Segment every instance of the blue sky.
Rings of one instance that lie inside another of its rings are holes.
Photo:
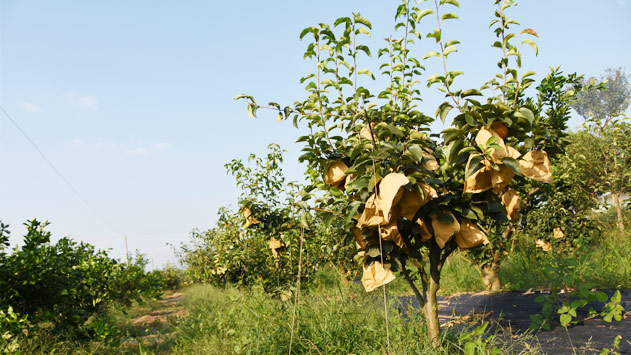
[[[273,114],[262,114],[257,120],[248,117],[243,103],[231,100],[236,94],[249,93],[262,102],[290,103],[305,96],[298,79],[309,72],[314,64],[301,60],[306,44],[297,38],[302,28],[321,22],[331,23],[337,18],[358,11],[373,22],[372,49],[380,48],[383,38],[392,33],[394,10],[398,1],[218,1],[27,1],[5,0],[0,2],[0,102],[55,166],[114,228],[102,220],[62,181],[6,117],[0,117],[0,220],[11,225],[13,243],[18,242],[25,230],[21,223],[33,218],[52,221],[50,228],[56,238],[68,236],[111,250],[112,257],[124,256],[123,235],[127,235],[130,250],[140,249],[159,266],[175,259],[169,244],[185,243],[192,228],[206,229],[214,224],[219,206],[235,204],[238,192],[232,179],[222,166],[233,158],[245,158],[250,153],[264,152],[268,143],[275,142],[288,150],[285,167],[289,179],[301,179],[301,167],[295,162],[300,147],[292,143],[299,133],[288,123],[278,123]],[[524,0],[508,14],[540,34],[538,57],[527,50],[524,69],[536,71],[539,79],[552,66],[562,65],[563,71],[598,76],[607,68],[623,66],[630,72],[631,1],[625,0],[583,1],[556,0],[552,1]],[[463,88],[477,87],[493,76],[499,53],[490,47],[494,37],[487,28],[492,16],[492,1],[461,1],[460,20],[446,22],[445,35],[461,42],[458,53],[450,55],[449,67],[466,73],[456,85]],[[429,90],[422,108],[433,113],[441,97]],[[434,48],[432,41],[424,40],[414,50],[417,57]],[[364,65],[377,73],[378,59],[367,60]],[[439,69],[429,63],[427,76]]]

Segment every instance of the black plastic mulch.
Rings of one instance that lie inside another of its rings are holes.
[[[516,336],[529,332],[530,320],[530,315],[541,313],[542,304],[534,301],[541,293],[503,292],[499,293],[487,293],[465,294],[439,298],[439,316],[443,327],[449,323],[457,330],[467,325],[461,320],[487,320],[491,325],[504,329],[498,333],[505,337]],[[623,290],[621,303],[627,312],[622,321],[607,323],[600,317],[584,320],[579,324],[566,328],[557,323],[553,322],[550,331],[542,330],[534,333],[534,345],[541,348],[545,354],[600,353],[603,348],[612,348],[615,336],[621,335],[620,354],[631,354],[631,297],[631,290]],[[401,297],[401,303],[404,310],[411,306],[417,308],[419,304],[415,297]],[[602,304],[588,304],[583,311],[578,312],[579,320],[588,318],[587,310],[591,306],[599,312],[602,308]],[[606,292],[611,296],[614,292]]]

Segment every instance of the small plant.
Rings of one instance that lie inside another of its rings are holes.
[[[594,284],[590,282],[586,282],[575,274],[578,263],[574,258],[563,259],[555,258],[544,269],[544,273],[547,277],[547,283],[551,290],[551,294],[541,295],[536,298],[535,302],[542,303],[542,314],[530,315],[531,321],[530,328],[534,330],[542,329],[549,330],[551,325],[551,321],[558,316],[559,323],[565,327],[577,324],[582,321],[578,316],[577,311],[585,307],[588,303],[597,302],[605,304],[602,312],[598,313],[591,306],[588,311],[590,316],[601,315],[605,321],[609,322],[613,320],[620,321],[625,308],[620,305],[621,299],[620,291],[616,291],[610,298],[605,292],[593,290]]]
[[[612,348],[603,348],[600,353],[600,355],[605,355],[609,354],[614,355],[619,355],[620,353],[620,349],[619,345],[621,340],[622,340],[622,337],[623,336],[619,335],[615,337]]]
[[[489,323],[484,321],[482,324],[478,326],[470,332],[462,332],[459,336],[458,340],[462,347],[463,353],[466,355],[486,354],[497,355],[503,352],[495,346],[489,349],[488,341],[484,339],[484,334]]]

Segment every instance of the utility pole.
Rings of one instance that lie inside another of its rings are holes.
[[[124,236],[125,245],[126,261],[127,268],[129,268],[129,258],[127,242],[127,236]]]

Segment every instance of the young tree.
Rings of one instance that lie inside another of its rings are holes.
[[[552,184],[548,181],[538,181],[539,179],[528,179],[518,176],[513,179],[509,185],[511,196],[515,196],[512,206],[507,206],[506,211],[510,210],[508,222],[498,224],[493,228],[489,228],[489,244],[477,248],[468,250],[468,256],[476,265],[484,283],[489,291],[500,291],[502,284],[500,276],[500,268],[502,260],[507,256],[514,243],[513,234],[516,230],[529,228],[533,225],[527,215],[532,212],[536,214],[542,209],[549,209],[551,201],[550,197],[556,192],[555,188],[559,186],[556,181]],[[564,75],[558,66],[544,77],[536,88],[537,98],[518,98],[518,102],[523,102],[533,107],[535,120],[532,125],[533,133],[523,139],[523,144],[511,149],[519,149],[521,154],[525,154],[528,149],[536,145],[544,149],[552,162],[558,161],[559,157],[563,156],[564,147],[568,142],[568,128],[567,123],[570,117],[570,105],[577,93],[584,89],[581,83],[582,76],[575,74]]]
[[[623,119],[610,121],[605,127],[589,126],[571,136],[572,143],[569,147],[567,157],[569,162],[568,172],[574,185],[592,195],[594,199],[598,196],[608,193],[612,195],[612,205],[616,209],[618,230],[624,231],[624,223],[620,196],[631,191],[631,125]]]
[[[612,193],[612,203],[617,213],[617,225],[620,231],[624,231],[624,224],[620,199],[622,194],[631,190],[631,180],[629,176],[629,144],[628,117],[623,114],[631,102],[631,83],[622,68],[606,69],[606,74],[601,78],[602,84],[597,87],[579,94],[573,107],[585,120],[585,129],[574,138],[580,140],[580,144],[576,145],[577,153],[590,160],[576,161],[576,172],[587,179],[579,182],[582,186],[597,194]],[[590,77],[589,82],[594,83],[596,79]],[[590,176],[585,175],[589,172],[594,174]]]
[[[363,56],[371,56],[372,52],[360,39],[372,30],[372,24],[359,14],[337,19],[333,27],[323,24],[306,28],[299,37],[312,37],[304,56],[315,61],[315,71],[300,80],[307,85],[308,98],[283,108],[275,102],[261,107],[251,96],[240,95],[235,98],[247,100],[249,114],[254,117],[258,108],[264,107],[278,110],[280,118],[306,124],[311,133],[297,139],[305,144],[305,154],[299,159],[308,163],[307,174],[312,177],[313,185],[325,193],[317,201],[344,213],[344,228],[352,232],[359,248],[363,267],[362,281],[366,290],[371,291],[393,280],[396,272],[405,278],[419,300],[427,321],[429,337],[435,347],[440,343],[436,295],[440,285],[441,270],[447,258],[456,248],[467,249],[494,242],[487,237],[495,230],[503,230],[517,212],[518,196],[508,185],[520,186],[530,180],[549,182],[552,178],[546,149],[557,144],[550,138],[532,100],[525,97],[525,90],[533,83],[532,72],[520,73],[522,61],[521,44],[537,47],[531,36],[537,36],[535,30],[510,31],[519,24],[505,16],[505,11],[516,4],[513,0],[494,0],[496,19],[490,24],[498,40],[492,45],[501,51],[498,75],[480,89],[456,90],[454,83],[463,72],[448,69],[447,57],[457,51],[458,41],[446,38],[442,30],[446,22],[459,17],[448,10],[460,7],[456,0],[419,1],[431,5],[424,9],[406,0],[397,8],[395,29],[401,37],[386,37],[386,46],[376,53],[385,61],[379,68],[386,81],[385,89],[375,94],[362,85],[363,79],[375,79],[372,72],[359,64]],[[435,115],[445,121],[451,109],[458,109],[451,128],[444,130],[441,136],[428,133],[433,117],[419,111],[421,99],[420,80],[444,92],[447,100],[437,108]],[[437,28],[424,37],[431,40],[433,48],[419,60],[411,55],[413,45],[422,40],[419,23],[434,17]],[[423,61],[438,59],[444,71],[423,78]],[[486,97],[480,90],[490,91]]]
[[[347,278],[354,252],[351,242],[352,237],[348,231],[330,229],[330,224],[340,217],[335,213],[317,211],[301,234],[300,219],[311,215],[300,215],[301,210],[311,208],[303,198],[310,189],[294,182],[286,183],[282,169],[283,151],[277,144],[269,144],[266,156],[249,155],[247,163],[237,158],[225,165],[227,172],[234,176],[241,193],[238,200],[239,208],[236,212],[224,207],[220,209],[217,225],[204,232],[192,231],[192,245],[181,245],[180,257],[187,266],[187,271],[194,281],[223,284],[227,282],[244,285],[261,284],[267,292],[285,295],[297,278],[300,243],[304,243],[304,256],[301,267],[301,276],[306,279],[319,268],[329,263],[333,265]]]

